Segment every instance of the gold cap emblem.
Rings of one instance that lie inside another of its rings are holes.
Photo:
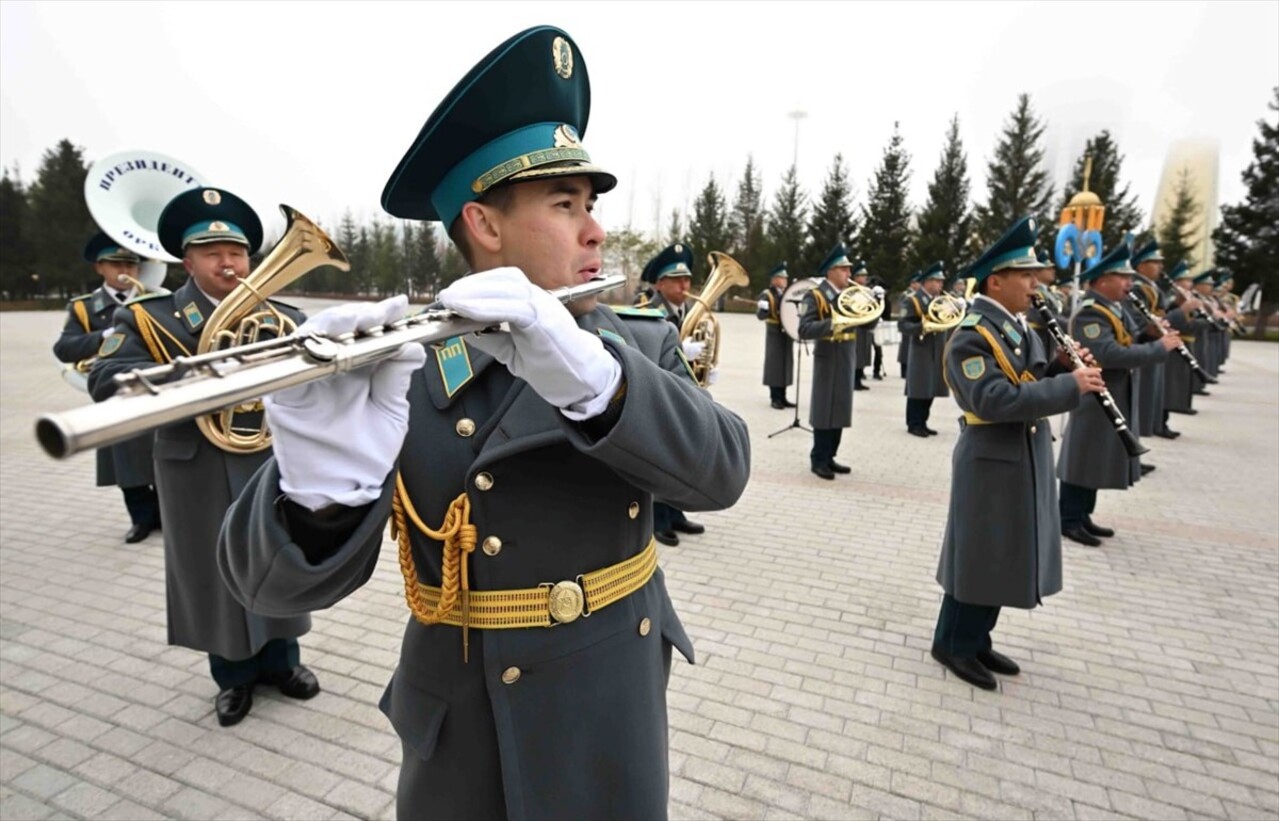
[[[553,68],[562,79],[568,79],[572,76],[573,68],[573,58],[572,49],[567,40],[559,35],[553,40],[552,47]]]
[[[683,253],[683,249],[682,245],[678,244],[677,243],[674,247],[674,252],[678,254]]]
[[[569,124],[562,124],[554,131],[554,136],[553,147],[560,148],[560,147],[581,148],[580,137],[573,126]]]
[[[212,205],[216,205],[220,204],[221,200],[220,192],[213,189],[206,189],[203,193],[203,199],[206,204]]]
[[[209,224],[209,231],[225,232],[229,230],[225,222],[214,221]]]

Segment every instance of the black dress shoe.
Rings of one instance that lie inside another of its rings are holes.
[[[828,480],[833,480],[835,477],[835,472],[828,466],[823,465],[812,467],[812,472],[822,478]]]
[[[1155,431],[1154,435],[1162,438],[1171,439],[1169,440],[1178,438],[1181,434],[1166,427],[1165,428]]]
[[[221,691],[216,698],[215,705],[218,721],[220,725],[225,727],[237,724],[249,713],[252,706],[253,685],[239,685]]]
[[[672,525],[673,530],[684,533],[694,535],[698,535],[705,532],[705,528],[702,524],[686,519],[682,519],[674,522]]]
[[[260,678],[263,683],[277,686],[281,693],[288,697],[303,700],[312,698],[320,692],[320,686],[316,677],[305,665],[298,665],[290,670],[265,674]]]
[[[653,537],[660,543],[667,546],[678,546],[679,542],[678,535],[672,530],[669,531],[655,532]]]
[[[134,524],[126,534],[124,541],[130,544],[137,543],[145,539],[153,531],[153,526],[148,524]]]
[[[1098,525],[1092,521],[1090,517],[1085,517],[1083,525],[1083,529],[1088,533],[1094,536],[1108,538],[1115,536],[1115,531],[1110,528]]]
[[[923,427],[918,426],[914,427],[908,427],[908,433],[922,438],[926,438],[930,436],[928,430]]]
[[[851,474],[851,467],[839,463],[832,459],[828,464],[829,468],[836,474]]]
[[[1198,410],[1191,408],[1193,409],[1181,410],[1171,410],[1170,413],[1176,413],[1184,415],[1197,415]]]
[[[1146,464],[1141,464],[1140,467],[1140,475],[1144,476],[1155,471],[1157,467],[1152,465]]]
[[[789,400],[784,400],[783,403],[784,407],[788,408],[792,408],[797,407],[796,403]]]
[[[938,431],[930,428],[925,425],[923,428],[926,433],[930,436],[940,435]]]
[[[1192,393],[1197,396],[1211,396],[1211,393],[1205,390],[1197,390]]]
[[[976,657],[981,664],[991,672],[1003,675],[1017,675],[1021,672],[1019,665],[1011,659],[996,651],[990,649],[983,651],[979,651]]]
[[[787,404],[780,400],[771,400],[771,407],[774,409],[787,409]]]
[[[874,374],[872,378],[876,381],[881,381],[885,378],[883,373]]]
[[[861,382],[857,382],[854,387],[854,390],[859,391],[866,391],[870,390],[869,386],[868,386]]]
[[[987,690],[996,690],[998,685],[996,680],[989,670],[975,658],[960,658],[940,651],[937,647],[933,647],[931,651],[932,657],[955,674],[959,678],[977,687]]]
[[[1101,540],[1087,531],[1083,525],[1062,529],[1062,535],[1071,540],[1087,546],[1096,547],[1102,544]]]

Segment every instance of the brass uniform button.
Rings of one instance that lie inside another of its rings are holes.
[[[637,502],[632,502],[628,508],[628,517],[633,520],[638,517],[640,510],[640,504]]]
[[[1037,426],[1033,424],[1030,428],[1030,433],[1032,434],[1036,434],[1037,432]]]
[[[1021,350],[1018,346],[1018,348],[1014,348],[1014,354],[1018,356],[1022,355],[1021,354]]]
[[[494,481],[492,475],[486,472],[481,472],[475,476],[475,485],[478,490],[483,491],[488,491],[493,487]]]
[[[651,622],[649,618],[645,617],[640,621],[638,629],[639,634],[641,637],[645,637],[651,632]]]
[[[458,420],[455,426],[456,433],[461,437],[465,438],[470,437],[475,433],[476,427],[474,421],[468,418],[463,418]]]
[[[512,666],[503,671],[501,678],[504,683],[509,685],[517,682],[521,676],[521,670],[517,667]]]
[[[489,536],[484,539],[482,543],[482,549],[485,554],[491,557],[499,554],[502,549],[502,543],[499,537],[493,536]]]

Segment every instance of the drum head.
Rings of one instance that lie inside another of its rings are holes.
[[[800,341],[799,330],[799,322],[804,296],[821,282],[821,278],[809,278],[796,281],[789,286],[783,294],[779,311],[781,324],[784,331],[790,338],[796,341]]]

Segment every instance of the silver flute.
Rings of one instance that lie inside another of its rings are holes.
[[[280,390],[356,369],[390,358],[406,343],[433,344],[456,336],[493,329],[494,323],[472,320],[434,304],[422,312],[364,332],[328,337],[306,331],[201,355],[176,357],[172,362],[116,375],[117,394],[99,403],[39,417],[35,427],[37,440],[49,455],[61,459],[83,451],[115,444],[146,431],[251,401]],[[597,278],[578,286],[558,288],[548,292],[564,304],[625,285],[624,275]]]

